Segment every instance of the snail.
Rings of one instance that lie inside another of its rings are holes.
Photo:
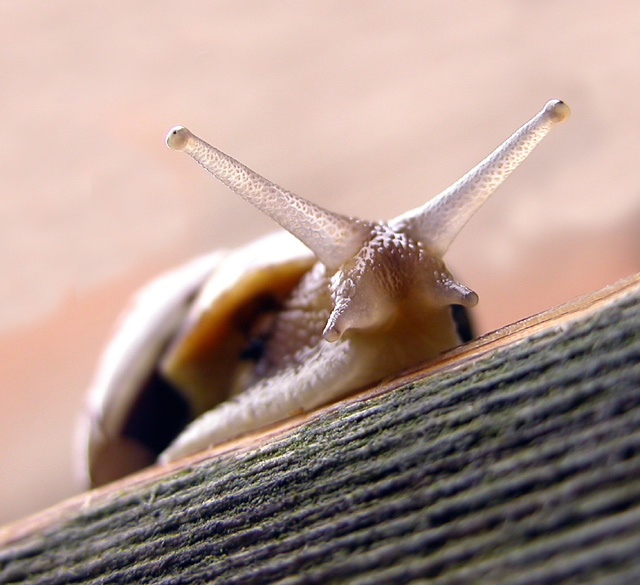
[[[91,389],[85,425],[85,463],[92,486],[101,485],[158,461],[168,462],[320,406],[375,383],[388,376],[430,359],[465,340],[463,308],[477,304],[477,294],[456,280],[441,259],[464,224],[555,124],[567,119],[570,108],[560,100],[550,100],[542,110],[467,174],[427,203],[386,222],[359,219],[330,212],[274,184],[179,126],[170,130],[165,141],[171,149],[185,152],[225,185],[277,222],[285,231],[261,239],[238,250],[206,254],[153,281],[136,296],[133,306],[103,354]]]

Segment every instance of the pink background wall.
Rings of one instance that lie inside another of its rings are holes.
[[[418,205],[457,179],[553,97],[564,98],[574,111],[570,120],[552,133],[465,230],[448,254],[448,265],[481,296],[476,316],[484,332],[604,285],[640,269],[640,10],[636,1],[500,1],[487,4],[462,0],[450,11],[446,2],[325,1],[298,3],[244,1],[131,3],[119,0],[103,3],[4,0],[0,5],[0,114],[2,121],[0,155],[0,523],[24,516],[74,493],[72,454],[74,427],[97,356],[129,294],[153,274],[203,250],[240,244],[274,228],[267,219],[214,183],[190,161],[164,147],[164,133],[174,124],[182,123],[269,178],[333,210],[369,218],[387,218]]]

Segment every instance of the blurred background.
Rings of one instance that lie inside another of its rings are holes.
[[[202,251],[239,245],[275,228],[270,221],[218,185],[185,156],[166,149],[163,136],[171,126],[181,123],[273,181],[333,210],[366,218],[389,218],[420,204],[456,180],[552,98],[562,98],[573,108],[571,120],[554,130],[467,227],[447,255],[448,266],[481,297],[475,320],[483,333],[608,284],[640,270],[640,8],[636,1],[503,0],[488,4],[462,0],[450,11],[448,3],[325,0],[301,3],[248,1],[160,0],[153,3],[2,0],[0,11],[3,33],[0,39],[0,270],[0,523],[18,519],[80,491],[73,477],[74,432],[96,360],[130,294],[152,276]]]

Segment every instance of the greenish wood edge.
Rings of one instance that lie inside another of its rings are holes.
[[[164,474],[155,471],[70,501],[0,535],[0,583],[411,583],[633,583],[640,578],[640,278],[636,276],[607,290],[480,339],[422,370],[386,384],[384,392],[369,392],[323,410],[296,427],[227,452],[185,463]]]

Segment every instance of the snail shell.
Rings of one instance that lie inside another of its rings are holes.
[[[186,152],[216,178],[288,230],[261,239],[238,250],[205,255],[156,280],[140,292],[102,357],[89,397],[89,407],[84,426],[87,471],[92,485],[100,485],[153,463],[173,460],[331,401],[443,352],[462,341],[453,307],[476,305],[478,295],[452,277],[441,258],[469,218],[555,124],[569,117],[569,108],[559,100],[550,100],[542,110],[460,180],[428,202],[387,222],[373,222],[332,213],[274,184],[179,126],[167,134],[168,147]]]

